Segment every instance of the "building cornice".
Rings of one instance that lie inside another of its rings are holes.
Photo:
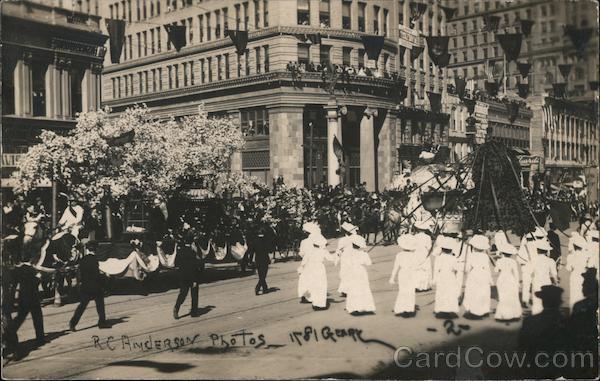
[[[106,67],[104,73],[108,74],[128,69],[170,60],[170,59],[179,58],[227,47],[233,47],[232,41],[228,36],[217,40],[209,41],[196,45],[187,46],[183,48],[178,52],[174,50],[151,55],[147,57],[133,59],[122,63],[111,65]],[[322,38],[330,39],[346,40],[356,42],[362,42],[360,35],[370,35],[367,33],[325,28],[318,28],[306,26],[275,26],[251,31],[248,32],[248,42],[260,40],[276,36],[292,36],[300,34],[321,34]],[[397,41],[386,37],[384,47],[395,52],[398,48]]]

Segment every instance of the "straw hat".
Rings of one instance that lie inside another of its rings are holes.
[[[581,248],[582,249],[586,247],[587,243],[587,241],[581,235],[576,232],[574,232],[571,237],[570,240],[570,245],[576,246]]]
[[[536,247],[537,249],[547,251],[552,250],[552,248],[548,241],[546,240],[537,240],[536,243]]]
[[[316,233],[320,234],[321,232],[320,228],[317,223],[313,222],[307,222],[303,224],[302,229],[304,231],[308,233]]]
[[[547,237],[547,232],[542,228],[538,226],[533,233],[534,237],[538,239]]]
[[[397,243],[400,248],[404,251],[412,251],[416,250],[416,241],[413,235],[408,234],[404,234],[400,236],[399,236],[397,240]]]
[[[469,245],[470,245],[475,248],[481,250],[489,250],[490,246],[488,238],[482,235],[478,234],[479,235],[474,235],[469,241]]]
[[[354,235],[352,238],[352,244],[355,245],[360,248],[364,248],[367,246],[364,237],[363,237],[359,235]]]
[[[309,237],[313,244],[314,245],[320,248],[324,248],[327,244],[327,241],[325,237],[319,233],[313,233],[315,234],[311,234]]]
[[[503,241],[497,244],[498,253],[499,252],[511,255],[515,255],[519,252],[518,251],[515,246],[505,241]]]
[[[456,250],[456,243],[452,238],[443,236],[438,238],[436,243],[440,248],[453,251]]]

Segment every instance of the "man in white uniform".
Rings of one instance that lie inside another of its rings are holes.
[[[82,222],[84,213],[84,209],[79,204],[75,198],[71,196],[68,200],[68,204],[63,214],[58,223],[57,229],[59,232],[52,239],[57,239],[65,233],[67,232],[71,234],[77,238],[79,238],[79,232],[82,227]]]

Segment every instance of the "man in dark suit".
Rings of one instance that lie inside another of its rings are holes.
[[[258,274],[259,280],[255,288],[255,294],[258,295],[261,290],[263,294],[268,293],[269,289],[266,280],[268,269],[270,262],[269,253],[273,252],[274,244],[274,239],[275,239],[273,231],[267,223],[262,222],[257,230],[252,243],[252,250],[255,256],[255,261]]]
[[[107,322],[106,323],[103,284],[103,277],[99,269],[98,259],[95,254],[98,246],[96,241],[89,241],[84,248],[85,254],[79,262],[80,280],[80,302],[74,313],[69,323],[69,327],[71,331],[75,331],[78,323],[90,300],[95,300],[96,308],[98,315],[98,327],[102,329],[111,327]]]
[[[175,259],[175,265],[178,270],[178,274],[180,290],[174,307],[173,314],[174,319],[179,319],[178,313],[181,306],[185,300],[189,291],[191,290],[191,296],[192,306],[190,315],[193,317],[199,316],[198,305],[198,294],[199,290],[198,279],[198,269],[200,265],[199,261],[191,245],[195,238],[191,230],[184,233],[181,244],[179,245],[177,255]]]
[[[15,287],[19,285],[19,294],[17,311],[17,315],[14,321],[14,327],[15,333],[20,328],[28,313],[31,313],[37,340],[40,344],[45,342],[45,338],[40,296],[38,288],[39,286],[39,279],[37,276],[37,272],[32,265],[30,260],[26,262],[22,262],[13,269],[13,278],[15,283]]]

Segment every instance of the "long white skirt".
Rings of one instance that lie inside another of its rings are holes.
[[[417,270],[416,275],[417,273],[417,280],[416,289],[420,291],[426,291],[431,289],[432,271],[432,265],[431,256],[429,256],[421,265]]]
[[[415,291],[416,277],[413,269],[409,269],[406,271],[399,271],[397,276],[398,292],[394,308],[394,313],[397,314],[407,312],[415,312],[416,298]]]
[[[474,269],[468,274],[466,284],[463,304],[466,310],[476,315],[482,316],[490,312],[491,306],[491,291],[489,275],[482,271]]]
[[[498,302],[495,314],[495,319],[502,320],[508,320],[520,318],[522,314],[521,304],[519,298],[519,284],[517,279],[511,275],[504,275],[500,274],[496,283],[498,294]]]
[[[349,313],[356,312],[372,312],[376,310],[375,305],[369,282],[367,270],[364,266],[357,266],[357,268],[351,271],[352,279],[348,280],[347,288],[346,309]]]
[[[458,313],[459,311],[458,299],[456,281],[456,276],[452,271],[448,271],[439,275],[436,284],[434,312],[438,313],[442,312],[447,313]]]

